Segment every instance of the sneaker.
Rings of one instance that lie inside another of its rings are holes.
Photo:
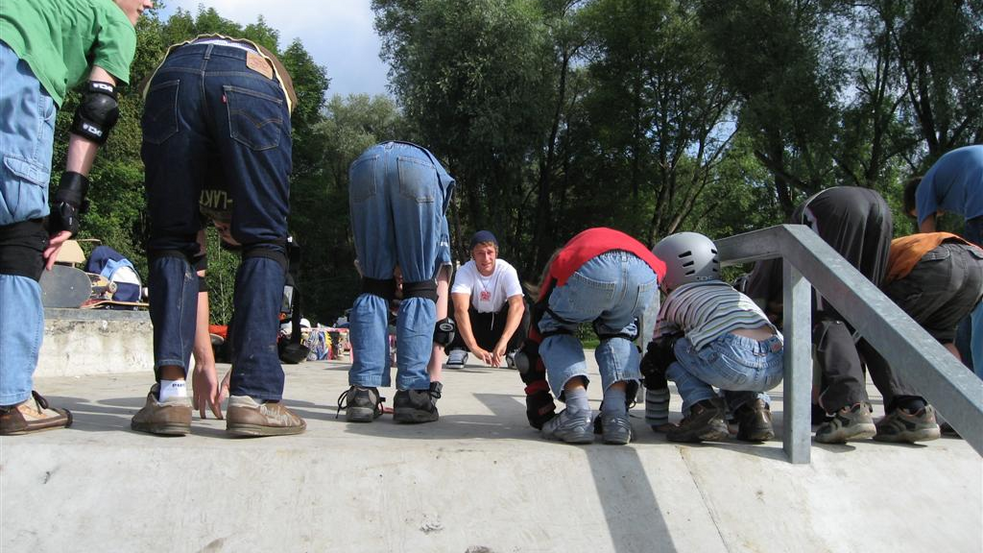
[[[568,409],[565,409],[544,424],[541,430],[542,437],[546,439],[578,444],[588,444],[594,441],[593,426],[589,411],[572,415]]]
[[[601,433],[604,444],[624,445],[629,443],[633,437],[633,432],[628,413],[612,414],[604,414],[603,412],[595,417],[595,433]]]
[[[227,421],[227,433],[236,436],[266,436],[289,435],[302,433],[306,428],[306,422],[300,417],[293,413],[280,402],[267,401],[259,403],[249,396],[235,396],[230,396],[226,417]]]
[[[0,435],[20,435],[45,430],[69,427],[73,420],[71,413],[66,409],[49,407],[47,400],[35,391],[31,391],[32,396],[23,402],[9,407],[0,407]]]
[[[454,349],[449,352],[447,360],[445,364],[445,368],[452,369],[463,369],[468,358],[468,353],[466,350],[458,349]]]
[[[956,438],[961,438],[961,435],[952,427],[950,423],[944,421],[940,426],[940,430],[941,434],[949,436]]]
[[[735,411],[734,416],[738,426],[737,440],[755,442],[762,442],[770,440],[775,437],[772,421],[772,416],[769,406],[760,398],[741,406]]]
[[[667,439],[674,442],[694,443],[702,441],[720,441],[726,439],[729,435],[724,417],[725,410],[721,399],[715,398],[698,402],[691,407],[690,414],[686,417],[676,426],[669,427],[666,431]]]
[[[380,396],[377,387],[364,387],[353,385],[339,396],[336,419],[341,410],[346,410],[346,422],[371,422],[383,414],[382,403],[386,400]]]
[[[394,397],[393,420],[398,423],[421,423],[437,421],[439,416],[435,401],[441,397],[442,386],[441,382],[432,382],[428,390],[398,390]]]
[[[161,403],[158,399],[159,384],[154,384],[147,396],[145,404],[131,419],[131,430],[159,435],[176,436],[189,435],[193,411],[191,397],[171,397]]]
[[[940,439],[941,431],[936,419],[933,406],[928,405],[914,413],[902,408],[898,408],[884,417],[875,424],[876,430],[873,440],[885,442],[901,442],[912,443]]]
[[[862,402],[849,406],[843,407],[836,412],[830,421],[823,423],[816,432],[815,437],[816,441],[822,443],[844,443],[849,440],[856,440],[870,438],[876,434],[877,430],[873,422],[870,404],[866,402]]]

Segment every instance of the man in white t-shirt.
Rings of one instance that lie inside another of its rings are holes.
[[[529,316],[524,304],[522,288],[516,270],[508,263],[498,258],[498,243],[494,235],[485,229],[474,234],[470,243],[472,259],[458,270],[451,291],[453,314],[457,327],[456,337],[448,347],[447,368],[462,368],[467,359],[467,351],[471,352],[488,365],[498,367],[504,359],[512,368],[512,355],[523,343],[529,324]]]

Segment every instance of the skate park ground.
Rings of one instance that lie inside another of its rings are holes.
[[[636,441],[627,446],[577,446],[543,441],[525,420],[522,385],[516,372],[470,364],[464,370],[445,370],[440,422],[416,426],[396,425],[388,414],[370,424],[350,424],[335,416],[336,397],[347,388],[348,363],[325,360],[286,366],[285,402],[308,421],[307,432],[299,436],[252,439],[226,438],[223,421],[195,419],[190,437],[166,438],[131,432],[130,418],[142,404],[153,377],[149,366],[113,366],[114,358],[105,358],[98,374],[38,373],[35,386],[54,405],[72,409],[76,421],[71,429],[0,439],[0,551],[287,551],[515,553],[520,552],[725,552],[899,551],[978,552],[983,550],[983,461],[965,441],[950,437],[918,445],[895,445],[866,441],[842,445],[813,444],[810,465],[788,464],[779,440],[757,445],[735,441],[690,445],[671,444],[644,424],[644,405],[632,409]],[[778,436],[781,432],[782,399],[780,385],[772,395]],[[883,414],[878,393],[870,386],[876,418]],[[591,387],[592,408],[600,407],[599,389]],[[680,399],[673,393],[673,419],[679,419]],[[392,389],[382,390],[391,406]],[[597,373],[590,351],[587,360]]]

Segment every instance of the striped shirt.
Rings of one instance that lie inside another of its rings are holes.
[[[714,280],[710,281],[689,283],[681,286],[668,295],[659,312],[654,333],[655,338],[682,330],[686,336],[697,350],[702,348],[725,333],[738,329],[752,329],[768,325],[780,338],[781,334],[752,300],[723,281]]]

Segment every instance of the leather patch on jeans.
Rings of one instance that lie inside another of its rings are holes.
[[[263,75],[269,79],[273,79],[273,69],[267,59],[258,54],[247,52],[246,63],[247,67]]]

